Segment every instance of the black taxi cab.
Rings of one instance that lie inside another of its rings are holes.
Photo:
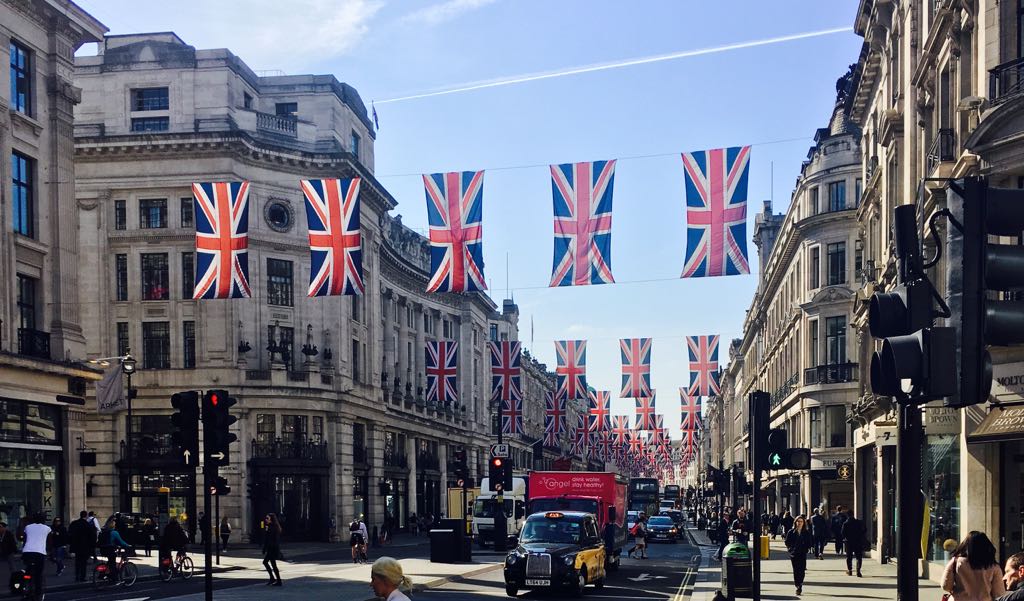
[[[507,555],[504,565],[504,579],[508,596],[515,597],[521,589],[536,589],[554,587],[567,588],[576,595],[580,595],[589,583],[602,589],[606,576],[605,567],[606,551],[594,516],[589,513],[569,511],[550,511],[534,514],[528,517],[520,533],[517,547]]]

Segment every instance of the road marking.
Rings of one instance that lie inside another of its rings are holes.
[[[666,576],[654,575],[647,573],[642,573],[636,577],[631,577],[628,579],[637,582],[641,582],[649,580],[658,579],[663,579],[667,578]]]

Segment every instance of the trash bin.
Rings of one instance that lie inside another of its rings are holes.
[[[451,529],[440,528],[429,530],[430,544],[430,561],[436,563],[455,563],[458,559],[457,555],[459,551],[455,539],[455,532]]]
[[[744,544],[735,542],[726,546],[723,552],[723,565],[721,571],[721,593],[729,600],[740,598],[752,598],[752,562],[749,548]]]
[[[769,559],[770,553],[770,544],[768,535],[759,537],[760,547],[760,557],[763,561]]]

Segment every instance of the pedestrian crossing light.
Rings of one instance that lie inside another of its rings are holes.
[[[198,425],[200,417],[199,408],[199,394],[195,391],[185,391],[171,395],[171,407],[176,411],[171,415],[172,431],[171,437],[174,448],[174,458],[187,468],[194,468],[199,462],[199,444]]]
[[[238,402],[224,390],[207,390],[203,397],[202,418],[204,429],[204,449],[206,465],[212,465],[221,466],[230,464],[230,444],[237,440],[237,436],[230,432],[230,426],[238,420],[230,414],[230,409]]]

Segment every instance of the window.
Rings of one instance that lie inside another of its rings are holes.
[[[268,305],[293,306],[293,263],[289,261],[267,258],[268,286]]]
[[[59,443],[61,430],[60,425],[60,408],[53,406],[8,399],[0,400],[0,440],[12,442]]]
[[[37,280],[28,276],[17,274],[17,305],[19,316],[19,328],[23,329],[32,330],[36,330],[36,288]]]
[[[170,367],[170,330],[168,322],[143,322],[143,367],[149,369],[165,369]]]
[[[324,439],[324,418],[321,416],[313,416],[312,421],[312,425],[311,440],[316,443],[321,443]]]
[[[358,339],[352,339],[352,351],[351,355],[352,367],[352,380],[355,382],[361,382],[360,363],[359,356],[360,347]]]
[[[810,190],[810,215],[816,215],[819,213],[818,192],[818,188],[813,186]]]
[[[256,429],[257,433],[256,438],[257,443],[262,444],[269,444],[274,442],[276,435],[276,414],[257,414],[256,419]]]
[[[819,353],[819,333],[818,320],[813,320],[809,322],[810,331],[809,334],[809,366],[812,367],[819,365],[818,357]]]
[[[180,198],[180,219],[182,228],[194,228],[194,210],[193,199],[190,197]]]
[[[855,181],[855,199],[854,206],[859,207],[862,194],[862,179],[858,177]]]
[[[352,303],[352,321],[361,322],[362,311],[361,295],[351,295]],[[397,315],[397,306],[396,309],[396,324],[400,325]]]
[[[117,352],[118,356],[124,356],[128,354],[130,346],[129,333],[129,326],[128,322],[117,322],[116,326],[117,330]]]
[[[847,280],[846,278],[845,263],[846,258],[845,253],[845,242],[833,243],[827,245],[828,269],[828,285],[835,285],[845,284]]]
[[[147,301],[152,300],[165,300],[169,299],[168,278],[168,257],[166,253],[141,254],[142,286],[142,299]]]
[[[32,115],[32,92],[31,53],[27,48],[12,40],[9,47],[10,55],[10,87],[11,109],[26,115]]]
[[[126,230],[126,200],[115,200],[114,205],[114,220],[115,230]]]
[[[194,298],[194,252],[184,252],[181,256],[182,284],[182,299],[189,300]]]
[[[854,270],[855,278],[859,276],[863,269],[863,243],[859,238],[855,243],[855,261]]]
[[[360,137],[354,130],[351,134],[351,152],[358,160],[360,148]]]
[[[473,362],[473,385],[478,387],[479,383],[479,360],[474,357]]]
[[[820,287],[820,247],[813,247],[811,250],[811,257],[809,273],[809,285],[810,289],[816,289]]]
[[[142,199],[140,202],[140,227],[144,229],[158,229],[167,227],[167,203],[166,199]]]
[[[297,118],[297,103],[292,102],[288,103],[275,103],[275,114],[280,117]]]
[[[846,316],[839,316],[826,318],[827,356],[828,364],[833,365],[846,363]]]
[[[248,109],[253,109],[253,96],[246,92],[243,92],[243,108]]]
[[[820,407],[810,407],[808,413],[809,413],[810,431],[810,439],[809,443],[811,448],[820,448],[823,446],[822,441],[822,429]]]
[[[837,181],[828,184],[829,198],[829,211],[838,211],[846,209],[845,200],[845,181]]]
[[[278,328],[280,337],[280,344],[286,351],[288,361],[285,362],[290,364],[294,362],[294,328],[282,326]]]
[[[157,88],[141,88],[132,90],[132,111],[156,111],[169,109],[169,99],[168,88],[163,87]]]
[[[128,265],[127,254],[115,254],[115,261],[116,287],[116,301],[128,301]]]
[[[281,441],[285,443],[297,444],[305,442],[308,429],[308,416],[302,415],[282,415]]]
[[[846,434],[848,426],[846,420],[846,409],[845,405],[833,405],[825,408],[826,425],[827,435],[827,447],[845,447],[847,438]]]
[[[15,232],[24,236],[35,237],[34,224],[34,191],[33,180],[35,164],[34,160],[14,151],[11,158],[12,168],[12,186],[14,217],[13,226]]]
[[[353,423],[353,447],[357,449],[365,448],[365,425],[361,423]]]
[[[490,331],[489,338],[490,341],[498,341],[498,328],[497,324],[493,323],[489,327]]]
[[[169,130],[169,117],[147,117],[143,118],[131,118],[131,132],[137,132],[165,131]]]
[[[407,305],[406,309],[407,319],[407,325],[410,329],[414,327],[414,313],[413,309],[411,305]]]
[[[443,322],[443,339],[453,339],[453,333],[452,322],[446,319]]]
[[[195,339],[195,321],[183,321],[183,368],[195,368],[196,364]]]
[[[432,316],[424,313],[424,332],[429,335],[434,335],[434,325]]]

